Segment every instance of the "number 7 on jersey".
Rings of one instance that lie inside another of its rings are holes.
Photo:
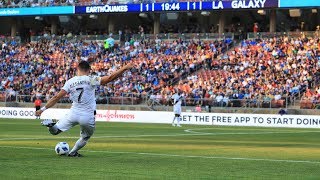
[[[81,98],[83,94],[84,88],[76,88],[76,91],[79,92],[78,99],[78,103],[82,102],[81,101]]]

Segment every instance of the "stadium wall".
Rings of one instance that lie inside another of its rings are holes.
[[[137,111],[172,111],[172,106],[154,106],[153,109],[146,105],[147,104],[135,105],[131,105],[111,104],[97,104],[97,109],[102,110],[106,109],[111,110]],[[211,112],[218,113],[226,113],[259,114],[278,114],[279,110],[279,108],[252,108],[234,107],[230,107],[226,108],[222,107],[211,107]],[[287,110],[288,114],[297,115],[320,115],[320,111],[315,109],[301,109],[297,106],[295,107],[288,107]],[[0,108],[3,107],[12,107],[29,108],[33,108],[35,104],[31,103],[20,103],[12,102],[8,103],[0,102]],[[54,107],[61,109],[69,109],[72,105],[68,103],[59,103]],[[183,112],[190,112],[195,110],[195,106],[183,106],[182,108]],[[209,112],[207,108],[203,106],[202,110],[204,111],[201,113],[208,112]]]
[[[181,124],[206,125],[238,126],[272,127],[295,128],[320,128],[320,119],[318,116],[296,115],[282,115],[248,114],[238,114],[216,113],[204,113],[184,112],[182,115],[182,119]],[[133,111],[111,110],[97,110],[96,121],[107,122],[118,122],[141,123],[160,123],[169,124],[172,122],[173,114],[172,112],[155,111]],[[10,118],[31,119],[35,119],[35,112],[34,108],[28,108],[0,107],[0,118]],[[41,118],[61,119],[66,115],[69,110],[67,109],[56,109],[52,108],[44,112]]]

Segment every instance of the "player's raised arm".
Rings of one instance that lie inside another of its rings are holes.
[[[36,115],[39,116],[40,116],[42,112],[49,108],[53,106],[63,97],[68,93],[66,91],[62,89],[61,91],[50,99],[45,106],[40,109],[41,110],[36,111]]]
[[[128,64],[124,66],[115,72],[113,73],[109,76],[105,76],[101,77],[101,85],[105,85],[110,82],[116,79],[122,75],[125,71],[130,69],[134,67],[135,66],[131,63],[128,63]]]

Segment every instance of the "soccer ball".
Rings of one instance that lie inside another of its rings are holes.
[[[56,154],[61,155],[66,155],[69,151],[69,147],[68,143],[64,142],[60,142],[55,146],[55,150]]]

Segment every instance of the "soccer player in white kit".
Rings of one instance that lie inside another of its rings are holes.
[[[172,126],[176,126],[181,127],[180,123],[181,117],[181,109],[182,99],[183,97],[179,91],[178,89],[176,93],[171,97],[173,101],[173,105],[174,117],[172,122]],[[175,121],[176,119],[176,123],[175,125]]]
[[[42,112],[49,108],[53,106],[63,97],[69,93],[70,99],[73,103],[69,113],[65,117],[61,119],[56,123],[51,119],[47,119],[41,122],[41,124],[48,127],[49,131],[52,135],[56,135],[60,133],[68,130],[74,126],[78,124],[80,125],[80,137],[68,155],[72,157],[78,157],[82,156],[77,151],[85,146],[87,142],[93,134],[95,129],[95,113],[96,109],[95,92],[96,86],[100,85],[104,85],[114,80],[123,74],[127,70],[131,69],[134,66],[130,63],[123,67],[118,70],[109,76],[97,77],[99,76],[90,76],[90,64],[85,61],[81,61],[78,65],[77,72],[77,76],[67,80],[60,92],[49,100],[46,105],[36,112],[36,115],[40,116]]]

